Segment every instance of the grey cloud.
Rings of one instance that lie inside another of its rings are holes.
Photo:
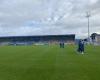
[[[14,1],[8,0],[0,0],[0,36],[18,35],[33,35],[56,34],[68,34],[73,33],[77,34],[77,37],[86,37],[87,35],[87,20],[85,16],[86,16],[86,11],[90,10],[92,15],[90,20],[91,30],[91,34],[92,32],[96,32],[100,33],[100,22],[99,24],[100,19],[99,15],[100,11],[99,12],[100,6],[100,1],[98,0],[97,1],[93,0],[57,0],[12,0]]]

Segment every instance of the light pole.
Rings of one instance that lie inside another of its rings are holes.
[[[88,20],[88,41],[90,44],[90,18],[91,16],[89,12],[87,12],[86,17]]]

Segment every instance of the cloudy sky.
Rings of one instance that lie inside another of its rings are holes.
[[[100,33],[100,0],[0,0],[0,36],[16,36],[33,35],[47,35],[64,34],[76,34],[76,38],[82,38],[87,37],[87,20],[86,15],[87,11],[90,12],[91,15],[90,20],[90,31],[91,33],[95,32]]]

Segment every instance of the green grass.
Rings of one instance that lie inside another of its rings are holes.
[[[100,80],[100,46],[87,46],[86,49],[85,54],[83,55],[76,52],[76,50],[75,46],[67,45],[64,49],[58,48],[60,47],[55,45],[53,46],[49,46],[45,45],[47,46],[18,46],[12,47],[14,46],[8,46],[0,47],[0,80]]]

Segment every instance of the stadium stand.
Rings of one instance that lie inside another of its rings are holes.
[[[75,34],[71,34],[67,35],[47,35],[33,36],[14,36],[0,37],[0,45],[29,45],[37,43],[46,43],[52,44],[56,43],[54,44],[61,42],[63,42],[69,44],[74,44],[75,40]]]

